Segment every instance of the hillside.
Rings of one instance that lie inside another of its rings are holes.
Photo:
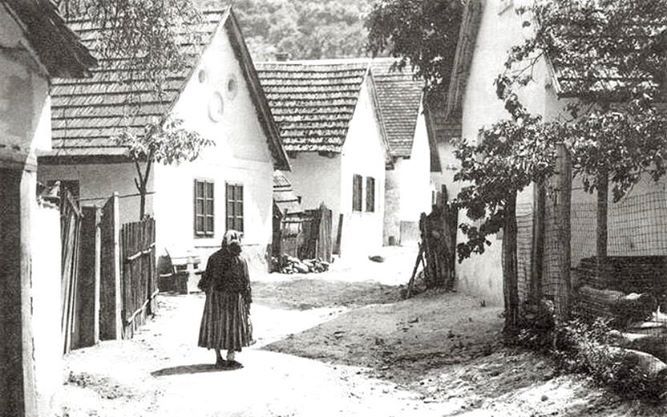
[[[365,48],[367,33],[363,25],[364,17],[375,0],[235,0],[233,7],[255,61],[273,60],[277,51],[290,54],[291,59],[311,59],[357,57],[366,55]]]

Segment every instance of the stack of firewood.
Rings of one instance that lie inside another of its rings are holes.
[[[330,264],[319,259],[302,260],[288,255],[284,255],[278,260],[273,257],[274,269],[276,271],[285,274],[297,274],[320,273],[328,271]]]

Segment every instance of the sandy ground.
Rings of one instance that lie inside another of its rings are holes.
[[[56,404],[60,416],[282,416],[584,416],[667,415],[666,409],[622,401],[578,376],[557,376],[548,359],[535,354],[502,346],[498,340],[502,321],[499,307],[482,307],[477,299],[459,294],[428,293],[407,301],[398,300],[398,286],[408,280],[414,251],[394,248],[385,250],[386,263],[363,262],[354,268],[338,263],[326,274],[303,276],[270,275],[255,277],[252,317],[257,343],[238,356],[245,368],[235,371],[217,371],[212,365],[213,353],[196,347],[197,332],[204,299],[202,295],[160,295],[160,312],[131,341],[105,342],[93,348],[74,351],[66,357],[66,382]]]

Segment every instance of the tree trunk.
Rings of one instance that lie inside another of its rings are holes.
[[[140,190],[139,189],[140,197],[140,216],[139,221],[141,221],[144,219],[145,215],[146,192],[146,191],[145,187]]]
[[[606,264],[608,235],[607,223],[608,213],[608,172],[606,168],[599,170],[597,178],[597,226],[596,247],[597,273],[598,279],[604,278],[604,269]]]
[[[505,207],[502,248],[502,259],[505,313],[505,331],[511,333],[515,331],[518,325],[519,311],[518,282],[517,253],[517,237],[516,206],[517,192],[512,192],[508,198]]]

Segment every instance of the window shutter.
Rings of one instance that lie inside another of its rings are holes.
[[[375,179],[372,177],[366,177],[366,212],[375,212]]]

